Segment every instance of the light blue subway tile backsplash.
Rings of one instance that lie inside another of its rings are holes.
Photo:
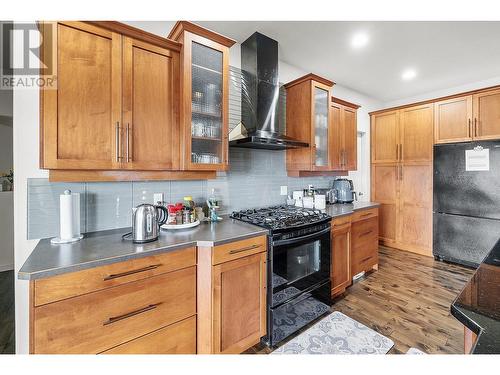
[[[28,180],[28,216],[28,239],[34,239],[39,238],[54,237],[59,235],[59,197],[64,191],[68,189],[75,193],[80,193],[80,204],[81,210],[80,212],[81,226],[82,231],[86,231],[85,208],[85,183],[49,183],[47,179],[34,178]]]
[[[28,238],[33,239],[57,236],[59,229],[59,196],[66,189],[81,193],[81,213],[82,231],[86,232],[118,228],[130,226],[132,208],[142,203],[153,203],[153,193],[163,193],[166,203],[182,202],[184,196],[191,195],[197,204],[203,204],[213,189],[221,202],[221,213],[226,214],[236,210],[261,207],[286,203],[286,197],[280,195],[280,186],[287,186],[289,195],[293,190],[302,189],[311,184],[317,187],[329,187],[333,178],[325,177],[292,178],[287,176],[286,167],[285,152],[279,151],[240,149],[230,149],[230,158],[231,168],[226,173],[219,173],[216,179],[207,180],[183,181],[110,182],[106,183],[51,183],[46,179],[28,179]]]
[[[110,182],[106,183],[86,183],[86,210],[87,230],[88,232],[111,229],[121,228],[131,226],[131,210],[133,206],[132,193],[132,182]]]

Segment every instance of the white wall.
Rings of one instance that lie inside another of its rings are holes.
[[[500,85],[500,77],[494,77],[489,79],[462,85],[440,90],[430,92],[416,96],[411,97],[383,103],[383,105],[378,109],[389,108],[409,104],[416,103],[422,101],[434,99],[447,96],[489,87],[493,86]]]
[[[38,166],[39,144],[39,93],[37,89],[21,89],[14,89],[13,110],[14,126],[14,183],[15,187],[14,196],[14,228],[15,268],[16,274],[36,245],[39,240],[27,240],[27,179],[36,177],[47,178],[49,172],[40,170]],[[15,286],[16,349],[16,353],[28,353],[29,325],[29,282],[16,279]],[[16,44],[13,48],[22,48]]]

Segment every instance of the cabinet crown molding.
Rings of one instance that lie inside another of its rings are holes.
[[[330,87],[333,87],[335,84],[335,82],[319,76],[313,73],[309,73],[290,82],[286,84],[285,85],[286,90],[287,89],[295,85],[302,83],[306,81],[315,81]]]
[[[205,37],[227,47],[233,46],[236,42],[236,41],[223,35],[211,30],[205,28],[201,26],[191,22],[187,21],[177,21],[176,23],[168,35],[168,39],[178,40],[181,34],[185,31],[191,32],[191,33]]]
[[[332,96],[331,101],[334,103],[340,104],[358,110],[361,106],[344,100],[339,98],[333,97]]]

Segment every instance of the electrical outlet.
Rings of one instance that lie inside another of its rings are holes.
[[[287,186],[280,186],[280,195],[283,196],[287,196],[288,192],[287,194]]]
[[[154,193],[153,203],[156,204],[159,202],[163,203],[164,201],[164,194],[162,193]]]

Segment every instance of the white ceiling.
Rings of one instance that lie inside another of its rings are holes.
[[[304,70],[316,73],[344,86],[386,102],[409,97],[500,76],[500,22],[370,22],[326,21],[322,22],[278,21],[271,22],[261,21],[202,21],[197,23],[234,39],[241,43],[254,32],[258,31],[278,41],[280,45],[280,60]],[[130,24],[164,36],[172,26],[174,22],[129,22]],[[367,46],[355,51],[350,45],[351,37],[358,32],[366,32],[369,36],[370,40]],[[417,77],[410,81],[402,81],[401,74],[407,68],[414,68],[417,72]]]

